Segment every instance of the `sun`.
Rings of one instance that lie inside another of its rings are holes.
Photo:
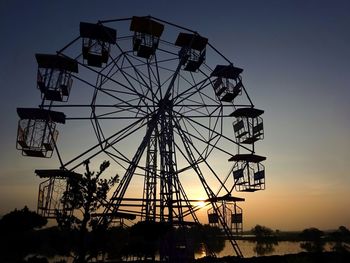
[[[198,201],[197,203],[197,207],[200,208],[202,208],[206,206],[206,203],[203,201]]]

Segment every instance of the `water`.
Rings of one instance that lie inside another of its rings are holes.
[[[279,241],[277,245],[273,245],[271,251],[263,254],[267,256],[272,255],[297,254],[295,253],[306,252],[300,246],[301,242],[283,241]],[[245,258],[246,257],[250,257],[259,256],[255,250],[256,246],[256,242],[247,241],[245,240],[238,240],[237,242]],[[231,245],[229,241],[225,241],[225,246],[223,250],[217,254],[218,257],[231,256],[235,254]],[[333,244],[331,243],[326,243],[324,247],[325,251],[331,251]],[[204,252],[196,254],[196,258],[199,258],[205,256]]]
[[[266,255],[278,255],[291,254],[298,253],[303,251],[300,247],[300,242],[280,241],[277,245],[273,245],[271,253],[267,252]],[[251,242],[244,240],[238,240],[237,242],[244,256],[244,257],[248,257],[259,256],[254,250],[256,246],[256,242]],[[224,249],[217,255],[220,257],[234,255],[234,252],[232,247],[229,241],[227,241],[226,240]]]
[[[268,256],[273,255],[296,254],[302,252],[306,252],[300,246],[301,242],[283,241],[279,241],[277,245],[273,245],[271,250],[263,255]],[[238,240],[237,242],[245,258],[251,257],[262,256],[257,254],[256,247],[257,243],[255,242],[243,240]],[[234,256],[235,254],[231,245],[229,241],[225,241],[225,246],[223,250],[216,255],[219,257],[230,256]],[[56,262],[61,259],[65,259],[68,263],[72,263],[73,259],[59,256],[53,258],[49,258],[50,263]],[[331,242],[325,243],[324,250],[327,251],[331,251],[334,244]],[[203,251],[199,252],[195,254],[195,258],[200,258],[206,256],[204,248]]]

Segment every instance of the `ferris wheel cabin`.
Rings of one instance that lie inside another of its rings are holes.
[[[72,178],[81,179],[82,175],[74,172],[60,169],[47,169],[43,170],[35,170],[36,175],[41,178],[47,179],[41,183],[40,183],[39,187],[37,209],[37,213],[42,216],[46,218],[52,218],[56,219],[58,214],[56,213],[72,214],[74,208],[66,206],[68,205],[62,202],[63,195],[67,188],[69,183],[69,179]]]
[[[37,81],[37,85],[42,94],[42,97],[47,100],[56,101],[62,101],[66,102],[69,96],[73,81],[71,76],[72,72],[78,73],[78,65],[76,61],[69,58],[57,55],[43,54],[36,54],[36,59],[38,64]]]
[[[51,157],[53,152],[58,135],[58,131],[56,129],[56,123],[65,123],[65,115],[60,112],[46,110],[42,109],[32,108],[17,108],[17,112],[20,118],[18,125],[17,140],[16,148],[22,151],[22,154],[26,156],[39,157],[43,157],[47,158]]]
[[[233,127],[236,139],[238,143],[247,144],[252,144],[255,142],[264,138],[263,120],[261,116],[264,111],[259,109],[251,108],[240,108],[229,114],[237,119],[233,124]]]
[[[252,154],[237,154],[228,160],[236,162],[233,168],[233,176],[235,183],[235,187],[237,191],[253,191],[265,189],[265,169],[263,164],[260,163],[267,158]],[[231,115],[237,119],[233,122],[233,128],[237,143],[242,144],[254,145],[255,142],[264,138],[263,120],[261,116],[264,111],[259,109],[251,108],[242,108],[236,109]]]
[[[232,171],[234,182],[234,187],[237,191],[242,192],[254,192],[258,190],[265,190],[265,167],[261,162],[267,159],[265,157],[253,154],[236,154],[229,159],[229,161],[234,161],[235,163]]]
[[[225,195],[227,196],[218,197],[214,200],[210,200],[218,203],[218,209],[211,208],[207,210],[208,220],[209,225],[214,226],[219,226],[220,222],[219,218],[225,221],[225,222],[230,228],[232,232],[238,235],[243,232],[243,212],[242,208],[237,205],[237,202],[244,201],[246,199]]]
[[[196,72],[205,60],[206,52],[206,46],[208,42],[207,38],[199,36],[198,34],[180,33],[179,34],[176,40],[175,45],[181,47],[181,49],[179,53],[179,57],[184,67],[184,70],[192,72]]]
[[[237,96],[241,94],[243,85],[241,80],[240,75],[243,71],[243,69],[229,65],[217,65],[213,72],[211,73],[211,77],[216,77],[213,83],[213,87],[216,95],[220,101],[227,102],[232,102]]]
[[[80,35],[83,39],[83,43],[82,48],[83,59],[86,61],[89,66],[100,67],[104,64],[108,63],[109,54],[110,48],[110,44],[115,43],[117,34],[116,30],[104,26],[99,24],[93,24],[84,22],[80,22]]]
[[[133,41],[133,51],[136,52],[137,56],[144,58],[149,59],[154,55],[157,48],[159,44],[159,39],[162,34],[164,29],[164,25],[155,21],[154,21],[147,17],[140,17],[134,16],[131,21],[130,30],[134,32]]]

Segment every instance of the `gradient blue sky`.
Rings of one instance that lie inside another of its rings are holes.
[[[243,206],[245,213],[245,228],[248,229],[257,224],[265,225],[274,229],[297,230],[313,226],[323,229],[337,228],[340,224],[350,228],[350,176],[349,172],[350,158],[350,79],[350,1],[327,1],[321,0],[271,1],[151,1],[0,1],[0,53],[1,116],[0,189],[0,215],[27,205],[34,210],[36,204],[38,179],[33,174],[34,169],[48,167],[57,160],[29,159],[22,156],[15,148],[17,121],[16,107],[34,107],[39,104],[40,95],[35,86],[36,70],[35,53],[53,53],[78,35],[80,21],[94,22],[106,19],[130,17],[134,15],[151,15],[192,29],[207,37],[213,45],[238,66],[244,68],[244,83],[257,107],[265,109],[265,140],[259,144],[258,153],[266,156],[267,190],[241,195],[247,199]]]

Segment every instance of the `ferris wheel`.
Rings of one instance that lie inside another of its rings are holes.
[[[234,233],[242,229],[242,209],[235,204],[245,199],[233,196],[233,191],[252,192],[265,189],[265,169],[262,163],[266,158],[255,153],[255,144],[264,138],[262,110],[256,108],[248,94],[241,77],[242,69],[233,65],[207,38],[192,30],[151,16],[109,20],[96,23],[80,23],[80,34],[55,54],[35,54],[38,65],[37,86],[43,100],[38,108],[18,108],[19,121],[17,137],[17,147],[25,156],[49,158],[55,152],[59,161],[59,168],[50,170],[36,170],[37,175],[47,179],[40,185],[38,201],[38,212],[47,217],[54,217],[55,210],[67,209],[60,199],[70,177],[79,175],[79,170],[87,160],[109,159],[122,179],[104,203],[100,216],[109,222],[117,218],[137,218],[143,221],[167,222],[173,225],[185,225],[190,222],[199,223],[196,204],[199,200],[191,194],[192,188],[200,187],[205,196],[204,201],[210,205],[208,212],[208,223],[221,226],[238,256],[243,256],[234,238]],[[87,144],[82,144],[79,137],[69,145],[76,152],[67,158],[62,148],[59,132],[73,123],[84,123],[92,135]],[[230,168],[223,172],[219,164],[224,161]]]

